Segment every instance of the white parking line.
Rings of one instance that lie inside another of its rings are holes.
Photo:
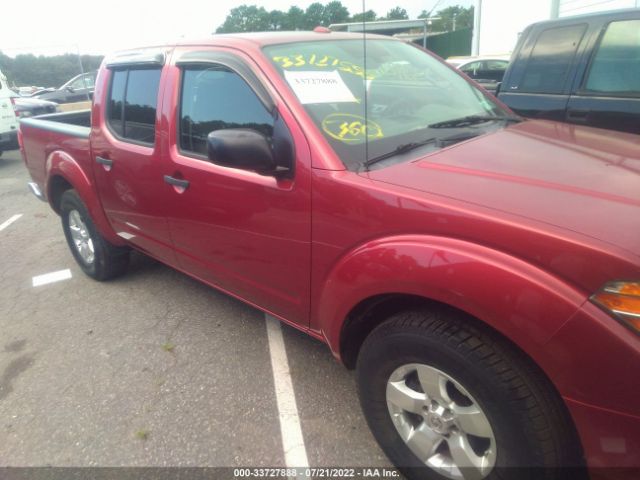
[[[22,214],[18,214],[14,215],[6,221],[4,223],[0,224],[0,231],[4,230],[6,228],[10,225],[17,220],[22,217]]]
[[[35,287],[68,279],[72,278],[72,275],[70,269],[58,271],[32,277],[32,283],[33,287]]]
[[[309,467],[306,450],[303,437],[286,352],[280,322],[269,315],[265,315],[270,353],[279,417],[281,434],[286,466],[290,468],[305,469]]]

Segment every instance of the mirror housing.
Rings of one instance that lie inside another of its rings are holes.
[[[207,136],[207,151],[209,160],[213,163],[227,167],[254,171],[263,175],[269,175],[279,178],[293,178],[295,167],[295,150],[292,136],[284,120],[276,109],[273,113],[273,127],[272,140],[256,130],[244,128],[215,130]]]
[[[67,86],[66,89],[68,92],[73,93],[75,92],[75,89],[71,86]]]
[[[496,89],[494,95],[497,97],[499,95],[501,88],[502,82],[498,82],[496,86]]]
[[[207,151],[209,160],[213,163],[227,167],[248,170],[252,170],[264,175],[274,174],[279,170],[273,152],[271,144],[265,136],[256,130],[239,128],[217,130],[210,133],[207,138]]]

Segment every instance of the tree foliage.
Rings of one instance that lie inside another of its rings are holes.
[[[340,1],[330,1],[324,8],[322,22],[323,20],[323,25],[327,26],[332,24],[349,22],[350,16],[348,9],[342,5]]]
[[[318,2],[314,2],[308,6],[305,12],[305,23],[303,28],[305,30],[314,28],[316,26],[324,24],[324,6]]]
[[[399,7],[395,7],[388,12],[385,19],[388,20],[404,20],[409,19],[409,17],[407,11],[403,8]]]
[[[232,9],[222,25],[217,28],[216,33],[226,33],[260,31],[297,30],[310,30],[320,25],[327,26],[331,24],[348,22],[351,18],[348,10],[339,0],[335,0],[325,4],[315,2],[309,5],[305,11],[294,5],[286,12],[278,10],[267,11],[262,7],[254,5],[241,5]]]
[[[232,9],[222,25],[218,28],[217,33],[245,32],[270,30],[269,26],[270,22],[270,13],[263,7],[258,7],[255,5],[241,5]]]
[[[473,28],[474,18],[474,7],[472,6],[466,8],[458,5],[445,8],[432,15],[434,17],[439,17],[439,19],[433,21],[431,25],[431,30],[437,32],[443,32],[469,28]],[[428,14],[428,11],[423,11],[418,18],[427,18]]]
[[[376,21],[377,19],[377,13],[372,10],[367,10],[367,11],[355,14],[351,17],[351,21],[354,22],[363,22],[363,21],[367,22]]]
[[[298,30],[311,30],[319,25],[326,26],[338,23],[384,20],[397,20],[409,18],[407,10],[399,6],[389,10],[385,16],[379,18],[374,10],[369,10],[351,15],[346,7],[338,0],[334,0],[327,3],[315,2],[311,4],[304,10],[294,5],[286,12],[275,10],[268,12],[262,7],[254,5],[241,5],[232,9],[222,25],[217,28],[216,33],[225,33],[259,31]]]
[[[300,8],[296,6],[292,6],[285,14],[285,19],[282,30],[296,30],[301,29],[304,24],[305,26],[305,11]]]
[[[10,85],[21,86],[59,87],[75,76],[83,72],[88,72],[96,70],[102,61],[103,56],[81,55],[82,71],[78,55],[68,54],[53,56],[36,56],[32,54],[21,54],[14,57],[10,57],[0,52],[0,70],[6,75]]]

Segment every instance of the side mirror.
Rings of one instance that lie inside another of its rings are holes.
[[[228,167],[255,171],[260,174],[273,176],[279,178],[292,178],[295,170],[295,150],[292,136],[284,120],[276,110],[273,114],[274,119],[272,139],[253,129],[244,128],[217,130],[210,133],[207,138],[207,151],[209,160],[213,163]]]
[[[498,82],[496,86],[495,93],[493,94],[497,97],[499,95],[501,88],[502,82]]]
[[[75,92],[75,89],[71,86],[67,86],[66,89],[68,92],[73,93]]]
[[[278,167],[270,143],[264,135],[252,129],[224,129],[211,132],[207,138],[208,159],[213,163],[228,167],[255,171],[267,175],[277,173]]]

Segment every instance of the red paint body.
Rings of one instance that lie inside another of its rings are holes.
[[[101,68],[96,85],[90,141],[22,126],[25,160],[33,178],[47,193],[54,177],[60,176],[78,190],[103,235],[116,244],[131,244],[168,264],[244,300],[327,342],[336,357],[340,358],[342,327],[350,312],[360,303],[379,294],[405,293],[443,302],[473,315],[509,339],[541,367],[565,401],[578,430],[588,466],[640,466],[640,338],[590,303],[587,298],[609,280],[640,278],[640,137],[550,122],[529,121],[387,167],[360,174],[347,170],[260,49],[266,43],[319,39],[323,33],[273,37],[269,35],[221,36],[202,42],[167,48],[172,54],[188,50],[224,50],[238,55],[264,84],[294,137],[296,157],[295,178],[284,180],[219,166],[180,155],[176,145],[179,72],[170,55],[161,77],[155,148],[130,146],[115,139],[104,125],[105,98],[111,72]],[[163,174],[188,179],[191,186],[181,194],[163,181]],[[98,154],[115,160],[112,172],[92,160]]]

